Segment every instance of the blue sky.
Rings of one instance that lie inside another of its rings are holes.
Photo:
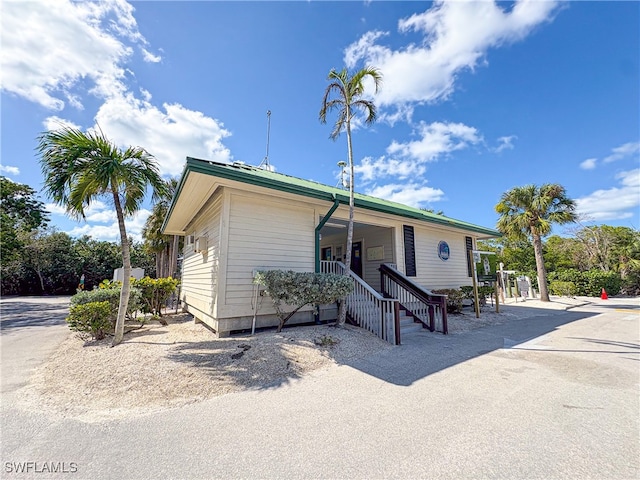
[[[640,227],[640,2],[563,2],[541,1],[491,2],[128,2],[6,1],[1,3],[2,33],[1,174],[39,190],[43,180],[35,150],[37,134],[62,122],[88,130],[98,124],[110,139],[123,146],[140,145],[156,157],[165,177],[180,175],[186,156],[259,165],[266,153],[267,111],[271,111],[269,161],[279,172],[336,186],[339,178],[338,160],[346,160],[346,137],[329,140],[335,116],[324,126],[317,119],[330,68],[377,66],[383,75],[383,85],[377,96],[367,90],[380,111],[375,125],[356,128],[353,135],[357,191],[443,212],[447,216],[489,227],[496,227],[495,205],[507,189],[528,184],[560,183],[577,202],[582,223]],[[113,210],[107,201],[95,203],[84,223],[72,221],[56,206],[50,205],[52,225],[75,236],[89,234],[98,239],[118,241]],[[128,222],[129,233],[138,239],[150,204]]]

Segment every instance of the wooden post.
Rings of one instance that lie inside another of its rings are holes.
[[[473,250],[469,250],[470,261],[472,265],[474,297],[474,304],[475,308],[476,318],[479,318],[479,297],[478,288],[476,276],[476,265],[473,256]]]
[[[496,313],[500,313],[499,310],[499,291],[498,291],[500,287],[499,288],[499,283],[496,279],[495,286],[496,305]]]

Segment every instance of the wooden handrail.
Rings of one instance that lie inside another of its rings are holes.
[[[440,331],[444,334],[448,334],[446,295],[436,294],[424,288],[405,276],[395,268],[388,264],[381,264],[379,270],[381,274],[381,285],[383,293],[387,297],[399,297],[402,295],[392,293],[387,290],[387,283],[384,278],[387,277],[397,286],[401,288],[406,292],[402,296],[407,298],[404,301],[399,299],[401,306],[413,316],[428,326],[432,332],[436,329],[435,323],[437,310],[442,320]],[[416,308],[415,302],[425,305],[429,319],[428,324],[424,319],[420,308]]]

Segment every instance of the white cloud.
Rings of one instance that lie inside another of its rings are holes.
[[[421,121],[417,128],[417,132],[420,137],[417,141],[412,141],[404,143],[394,141],[387,149],[388,154],[399,155],[406,158],[420,162],[426,162],[433,161],[442,155],[454,151],[463,149],[472,144],[476,144],[482,142],[482,137],[479,133],[476,128],[467,126],[461,123],[448,123],[436,122],[429,124]]]
[[[640,142],[629,142],[618,147],[612,149],[612,154],[604,158],[604,162],[608,163],[622,159],[631,156],[640,152]]]
[[[64,128],[82,129],[80,126],[68,120],[61,118],[57,116],[51,116],[46,118],[43,122],[44,129],[48,131],[58,130]]]
[[[157,63],[161,61],[162,57],[158,55],[155,55],[150,52],[146,49],[142,47],[143,58],[145,62],[153,63]]]
[[[637,212],[640,205],[640,168],[628,171],[622,172],[616,175],[616,179],[620,181],[620,186],[608,189],[604,189],[598,190],[585,197],[580,198],[576,200],[577,207],[576,209],[579,215],[593,221],[616,220],[630,218]]]
[[[98,225],[87,223],[74,228],[66,232],[73,237],[80,237],[84,235],[88,235],[97,240],[120,242],[119,226],[115,219],[113,222],[107,225]],[[142,209],[136,213],[133,217],[125,219],[125,225],[128,236],[133,238],[137,242],[142,241],[142,230],[147,219],[151,213],[151,210]]]
[[[523,39],[538,25],[551,19],[559,3],[551,1],[519,0],[508,13],[497,3],[486,1],[436,1],[429,10],[398,21],[398,30],[403,33],[414,32],[423,36],[420,44],[412,43],[396,51],[378,43],[387,36],[387,32],[369,31],[345,50],[344,59],[348,67],[353,68],[360,62],[378,67],[384,75],[383,86],[376,99],[381,106],[402,105],[411,102],[434,102],[446,99],[454,90],[457,75],[464,70],[472,70],[483,61],[489,49]]]
[[[591,159],[587,159],[580,163],[580,168],[586,170],[591,170],[595,168],[597,163],[597,159],[595,158],[589,158]]]
[[[66,0],[52,2],[38,1],[3,1],[1,27],[2,54],[1,58],[2,78],[2,89],[53,110],[63,110],[66,101],[77,108],[82,108],[80,97],[70,91],[74,87],[82,87],[87,79],[92,93],[105,97],[124,90],[125,71],[121,66],[133,52],[131,46],[125,44],[122,40],[145,45],[146,41],[139,32],[133,14],[133,7],[124,0],[114,0],[107,2],[71,2]]]
[[[0,172],[7,173],[5,174],[16,176],[20,174],[20,171],[18,167],[5,165],[0,165]]]
[[[356,178],[366,184],[385,177],[394,177],[398,180],[421,177],[426,171],[426,163],[436,161],[441,157],[484,141],[477,129],[460,123],[448,123],[436,122],[429,124],[422,122],[416,128],[417,140],[401,143],[394,140],[386,149],[387,155],[377,158],[367,157],[362,160],[360,164],[355,166]]]
[[[162,110],[150,103],[150,94],[144,91],[145,100],[137,99],[132,93],[110,97],[103,103],[96,116],[96,121],[107,137],[119,145],[126,147],[131,145],[143,147],[157,159],[162,175],[176,175],[181,173],[186,156],[198,157],[221,162],[229,162],[232,158],[230,151],[221,141],[230,135],[221,122],[207,116],[200,112],[187,109],[179,104],[164,104]]]
[[[46,204],[45,205],[45,209],[50,213],[55,215],[59,215],[63,216],[66,215],[66,209],[63,207],[55,203],[48,203]]]
[[[511,150],[514,148],[513,141],[518,137],[514,135],[509,136],[504,136],[498,138],[499,145],[493,149],[494,153],[500,153],[505,150]]]
[[[424,206],[424,204],[441,200],[444,196],[444,192],[440,189],[436,189],[415,183],[402,184],[389,184],[381,186],[376,186],[366,191],[366,194],[391,201],[418,208]]]

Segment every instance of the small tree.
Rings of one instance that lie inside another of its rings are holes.
[[[264,286],[267,294],[271,297],[279,322],[277,332],[281,331],[287,321],[297,312],[306,305],[318,305],[334,303],[353,291],[353,280],[349,277],[332,274],[286,271],[278,270],[257,271],[254,282]],[[294,309],[287,313],[283,308],[288,305]]]

